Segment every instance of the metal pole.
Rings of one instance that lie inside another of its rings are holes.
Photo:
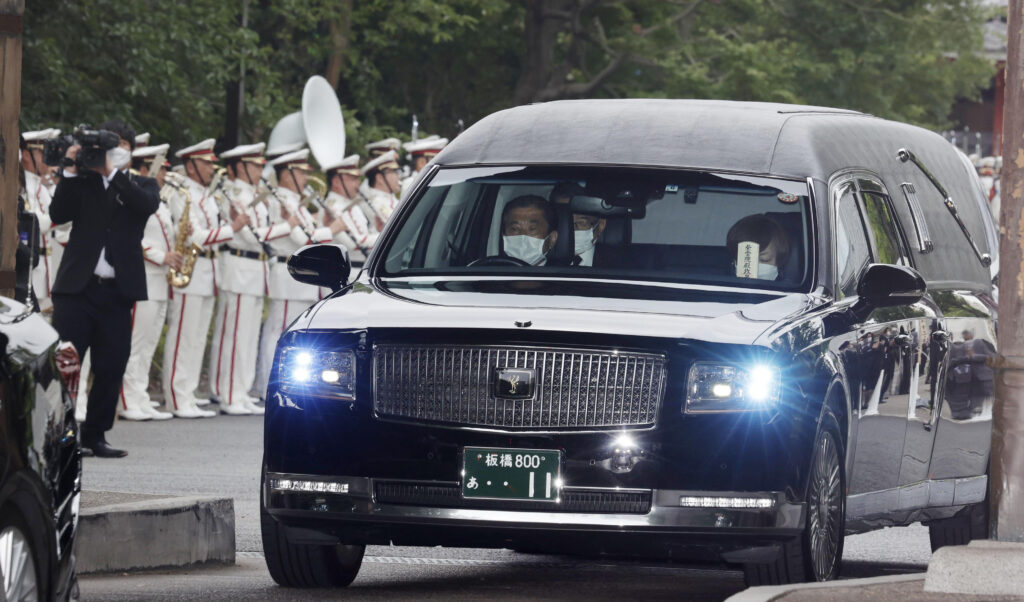
[[[1006,90],[1003,138],[1004,161],[1002,175],[1001,223],[1003,227],[1000,250],[1000,286],[998,340],[1001,355],[996,362],[999,372],[996,380],[990,482],[990,504],[993,537],[998,540],[1024,542],[1024,318],[1024,271],[1020,268],[1024,255],[1024,223],[1021,218],[1024,205],[1024,85],[1024,38],[1021,31],[1024,18],[1024,0],[1010,0],[1008,8],[1008,55],[1006,67]]]

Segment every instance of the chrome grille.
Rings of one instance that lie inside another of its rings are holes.
[[[665,357],[657,354],[569,349],[492,346],[451,346],[378,344],[374,348],[375,412],[380,416],[441,424],[522,429],[583,429],[654,425],[663,390]],[[527,368],[536,371],[535,393],[531,399],[504,399],[495,396],[494,382],[499,368]]]

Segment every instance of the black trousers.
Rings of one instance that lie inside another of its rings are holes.
[[[134,302],[121,294],[112,280],[101,282],[93,277],[83,292],[74,295],[54,294],[52,298],[54,309],[52,322],[62,339],[71,342],[82,358],[90,349],[93,381],[88,398],[86,422],[81,426],[83,442],[90,443],[102,437],[104,433],[112,428],[124,372],[130,355],[132,323],[131,310]],[[81,386],[86,386],[88,375],[82,374]]]

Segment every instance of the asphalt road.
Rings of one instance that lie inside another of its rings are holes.
[[[452,549],[370,546],[358,579],[344,592],[282,590],[273,583],[263,563],[259,529],[258,485],[262,448],[262,417],[219,417],[211,419],[141,423],[119,422],[107,437],[112,444],[130,450],[128,458],[109,460],[86,458],[83,479],[85,489],[94,490],[231,497],[235,504],[238,563],[231,567],[81,577],[83,600],[297,600],[336,597],[371,600],[382,599],[656,599],[721,600],[744,588],[742,573],[720,566],[532,555],[503,550]],[[930,555],[927,528],[919,526],[889,529],[846,538],[843,577],[863,577],[925,570]]]

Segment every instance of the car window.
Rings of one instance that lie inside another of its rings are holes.
[[[886,197],[876,192],[862,191],[869,236],[873,244],[873,255],[876,262],[897,265],[908,265],[909,263],[900,243],[895,224]]]
[[[836,232],[838,296],[840,298],[856,295],[857,281],[862,270],[871,260],[869,244],[855,195],[851,184],[841,195],[836,206]]]
[[[570,166],[440,169],[421,195],[406,202],[413,204],[384,251],[384,276],[486,274],[584,277],[704,283],[785,290],[807,290],[810,279],[809,235],[810,211],[806,182],[694,171]]]

